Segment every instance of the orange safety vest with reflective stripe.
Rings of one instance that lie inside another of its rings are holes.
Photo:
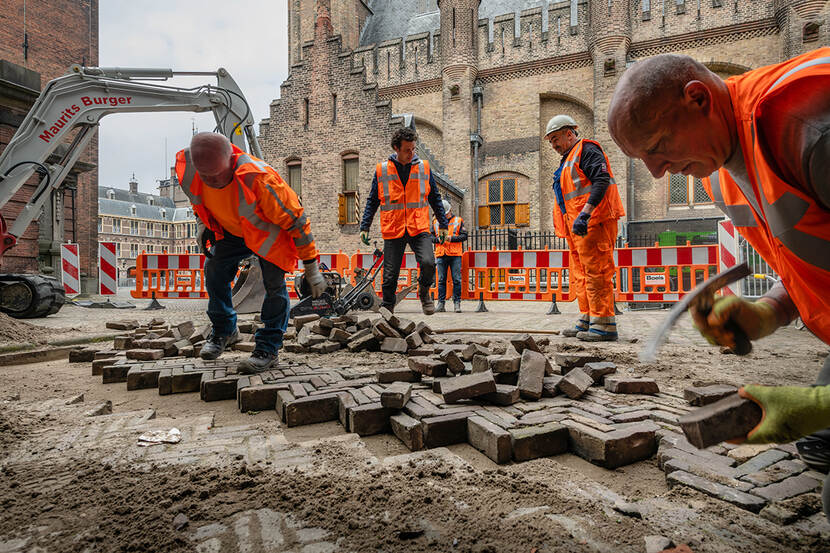
[[[712,199],[730,218],[739,231],[779,275],[806,326],[825,342],[830,344],[830,212],[803,191],[780,179],[769,163],[761,143],[756,140],[757,118],[763,115],[765,102],[787,87],[797,87],[801,91],[811,86],[830,91],[830,48],[822,48],[779,64],[760,68],[727,80],[741,149],[750,183],[740,183],[724,167],[703,181]]]
[[[430,167],[427,161],[421,160],[416,164],[411,166],[409,177],[405,187],[402,183],[394,163],[390,159],[377,164],[376,171],[378,190],[381,230],[384,239],[394,239],[402,237],[406,231],[411,237],[429,231],[429,217],[428,196],[430,192]]]
[[[580,139],[567,155],[560,177],[560,183],[567,213],[570,220],[574,221],[582,210],[590,195],[592,184],[579,166],[581,158],[582,149],[584,142],[590,142],[598,146],[603,153],[610,181],[603,198],[592,213],[589,222],[589,226],[600,223],[609,219],[618,219],[625,215],[619,193],[608,158],[601,146],[596,141],[585,139]],[[556,201],[554,200],[553,216],[555,233],[561,237],[565,237],[570,230],[566,228],[565,220]]]
[[[234,177],[229,186],[237,188],[236,202],[226,208],[238,216],[243,230],[243,238],[247,247],[256,254],[288,272],[294,271],[298,257],[303,260],[316,259],[318,254],[308,222],[296,193],[284,182],[275,169],[263,161],[244,152],[233,144]],[[176,153],[176,172],[180,185],[190,201],[201,222],[214,232],[219,240],[224,236],[223,229],[203,204],[201,195],[204,184],[193,165],[188,148]],[[264,218],[266,213],[278,214],[274,217]]]
[[[448,233],[447,238],[444,244],[438,243],[435,244],[434,253],[435,257],[448,256],[461,256],[463,252],[463,244],[460,242],[449,242],[450,237],[459,235],[463,220],[461,217],[455,216],[449,220],[448,227]],[[436,237],[439,233],[439,225],[437,218],[433,218],[433,232]]]

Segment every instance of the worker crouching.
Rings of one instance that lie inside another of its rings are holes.
[[[618,337],[614,308],[614,295],[613,278],[615,271],[613,253],[618,227],[617,220],[625,214],[607,157],[598,142],[579,138],[576,123],[569,115],[557,115],[547,123],[545,138],[562,157],[559,168],[554,173],[553,188],[556,202],[553,212],[554,227],[557,235],[566,239],[570,250],[569,276],[571,288],[577,296],[580,315],[574,327],[564,330],[562,335],[580,338],[584,341],[616,341]]]

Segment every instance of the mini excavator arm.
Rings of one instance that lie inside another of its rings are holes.
[[[228,137],[238,147],[258,157],[262,156],[253,128],[253,116],[241,90],[225,69],[221,68],[214,72],[175,72],[169,69],[133,68],[96,68],[74,65],[67,74],[49,82],[0,157],[0,211],[36,170],[42,178],[33,195],[8,229],[0,213],[0,260],[5,251],[15,245],[19,237],[39,214],[51,191],[58,189],[92,137],[101,118],[112,113],[179,111],[203,112],[213,111],[217,125],[217,131]],[[212,76],[217,78],[217,85],[203,85],[192,88],[180,88],[142,81],[163,81],[176,76]],[[69,148],[57,164],[45,162],[59,145],[69,141]]]

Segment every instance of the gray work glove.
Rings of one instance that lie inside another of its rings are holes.
[[[203,254],[208,258],[214,257],[207,245],[209,240],[214,245],[216,240],[214,232],[206,227],[202,222],[197,220],[197,243],[202,254]]]
[[[326,283],[324,277],[320,274],[317,260],[311,260],[309,261],[304,261],[304,276],[313,298],[319,297],[326,290]]]

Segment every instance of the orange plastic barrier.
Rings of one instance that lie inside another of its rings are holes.
[[[141,253],[136,260],[136,288],[130,292],[133,298],[151,298],[202,299],[208,297],[204,287],[204,275],[203,270],[205,257],[200,254],[151,254]]]
[[[616,267],[615,284],[615,300],[623,302],[645,302],[670,303],[678,301],[699,283],[717,273],[719,245],[689,245],[684,246],[656,246],[649,248],[619,248],[614,251],[614,258]]]
[[[568,288],[568,270],[569,252],[565,250],[513,250],[509,251],[465,251],[462,269],[467,277],[463,279],[462,299],[475,299],[492,300],[570,301],[575,298],[570,295]]]

